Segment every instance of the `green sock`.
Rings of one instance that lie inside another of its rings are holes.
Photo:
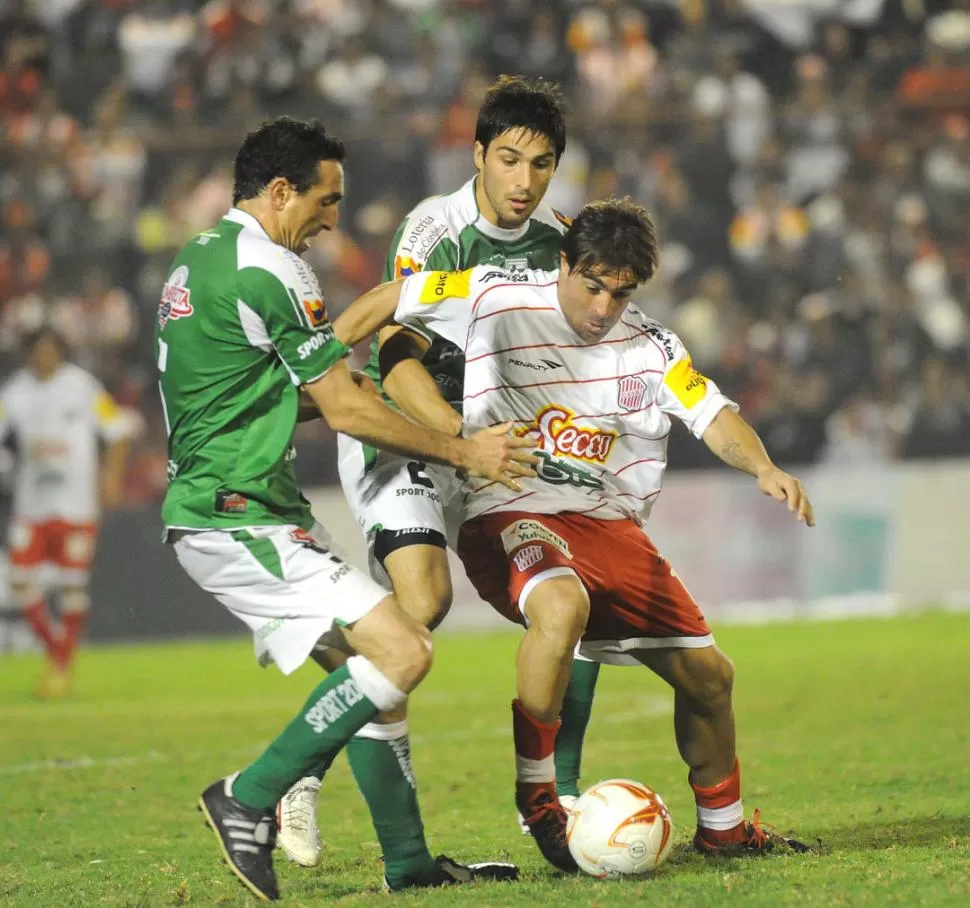
[[[357,784],[369,807],[377,836],[383,852],[385,875],[391,885],[419,877],[434,865],[426,844],[411,762],[407,723],[403,721],[392,725],[370,725],[365,733],[387,735],[381,738],[354,736],[347,746],[348,759]]]
[[[233,796],[244,805],[259,809],[271,809],[294,783],[335,755],[359,729],[377,714],[378,709],[362,692],[345,665],[332,673],[314,689],[301,711],[255,762],[241,772],[233,784]]]
[[[584,737],[590,718],[596,685],[600,667],[599,663],[575,659],[561,712],[561,725],[556,738],[554,757],[557,789],[558,794],[576,796],[580,794],[578,786]]]

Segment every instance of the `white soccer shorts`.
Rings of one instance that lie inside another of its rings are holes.
[[[344,435],[338,435],[338,466],[341,483],[350,508],[367,541],[372,576],[385,581],[386,575],[372,554],[375,534],[381,529],[393,532],[431,530],[444,536],[449,546],[454,548],[461,522],[460,482],[454,468],[422,462],[377,450],[371,464],[365,464],[365,446],[357,440]]]
[[[256,655],[262,665],[274,662],[285,675],[300,667],[323,636],[336,626],[352,625],[388,596],[387,592],[367,575],[332,554],[330,538],[318,523],[309,534],[293,525],[256,527],[232,531],[212,530],[183,535],[174,545],[177,559],[192,579],[252,629]]]

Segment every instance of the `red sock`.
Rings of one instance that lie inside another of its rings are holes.
[[[57,665],[63,669],[68,668],[72,662],[87,620],[87,611],[75,611],[62,614],[63,636],[56,657]]]
[[[554,754],[556,736],[560,723],[558,719],[553,723],[542,723],[530,714],[517,698],[512,704],[513,718],[513,734],[516,757],[516,767],[517,781],[516,786],[517,800],[524,804],[531,800],[539,790],[545,790],[556,796]]]
[[[39,599],[29,603],[24,607],[23,612],[25,618],[38,638],[42,641],[50,658],[57,662],[60,645],[60,640],[55,630],[43,599]]]
[[[743,804],[741,799],[739,763],[736,759],[733,772],[727,778],[713,786],[707,787],[698,786],[691,782],[697,807],[697,817],[698,831],[706,840],[714,844],[734,844],[745,841],[748,837],[747,824],[744,819]]]

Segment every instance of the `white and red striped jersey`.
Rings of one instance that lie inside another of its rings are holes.
[[[17,451],[13,514],[22,520],[35,521],[57,519],[80,523],[94,521],[98,515],[99,440],[111,442],[130,435],[133,427],[131,421],[95,377],[74,364],[65,363],[48,380],[41,380],[27,369],[17,372],[0,391],[0,441],[13,434]]]
[[[672,416],[678,418],[699,438],[723,407],[738,408],[692,366],[689,355],[676,335],[631,306],[603,340],[585,344],[566,322],[557,298],[558,272],[528,271],[507,272],[485,265],[462,272],[421,272],[404,280],[395,319],[419,331],[424,326],[465,349],[464,433],[512,420],[523,434],[532,433],[537,440],[538,477],[522,481],[522,492],[474,478],[465,483],[465,519],[503,510],[526,510],[533,513],[583,512],[604,519],[646,519],[661,488]]]

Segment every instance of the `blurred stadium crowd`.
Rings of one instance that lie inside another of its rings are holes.
[[[570,141],[549,196],[555,207],[572,214],[588,199],[626,193],[651,206],[664,238],[661,275],[638,302],[681,334],[698,364],[741,404],[779,462],[876,463],[894,458],[970,455],[970,0],[626,0],[178,0],[0,0],[0,369],[16,364],[18,335],[47,316],[64,330],[79,363],[97,373],[121,402],[142,412],[144,426],[130,470],[128,501],[160,497],[165,481],[165,438],[155,390],[151,335],[159,290],[172,255],[190,234],[214,223],[230,204],[232,154],[243,132],[270,113],[320,117],[349,145],[348,196],[340,231],[322,239],[309,254],[334,311],[380,279],[383,257],[398,221],[420,197],[457,188],[470,174],[475,115],[486,84],[502,71],[544,76],[563,84],[571,107]],[[303,457],[307,480],[334,481],[332,458]],[[673,466],[703,463],[701,447],[677,444]],[[306,442],[330,444],[318,426]]]

